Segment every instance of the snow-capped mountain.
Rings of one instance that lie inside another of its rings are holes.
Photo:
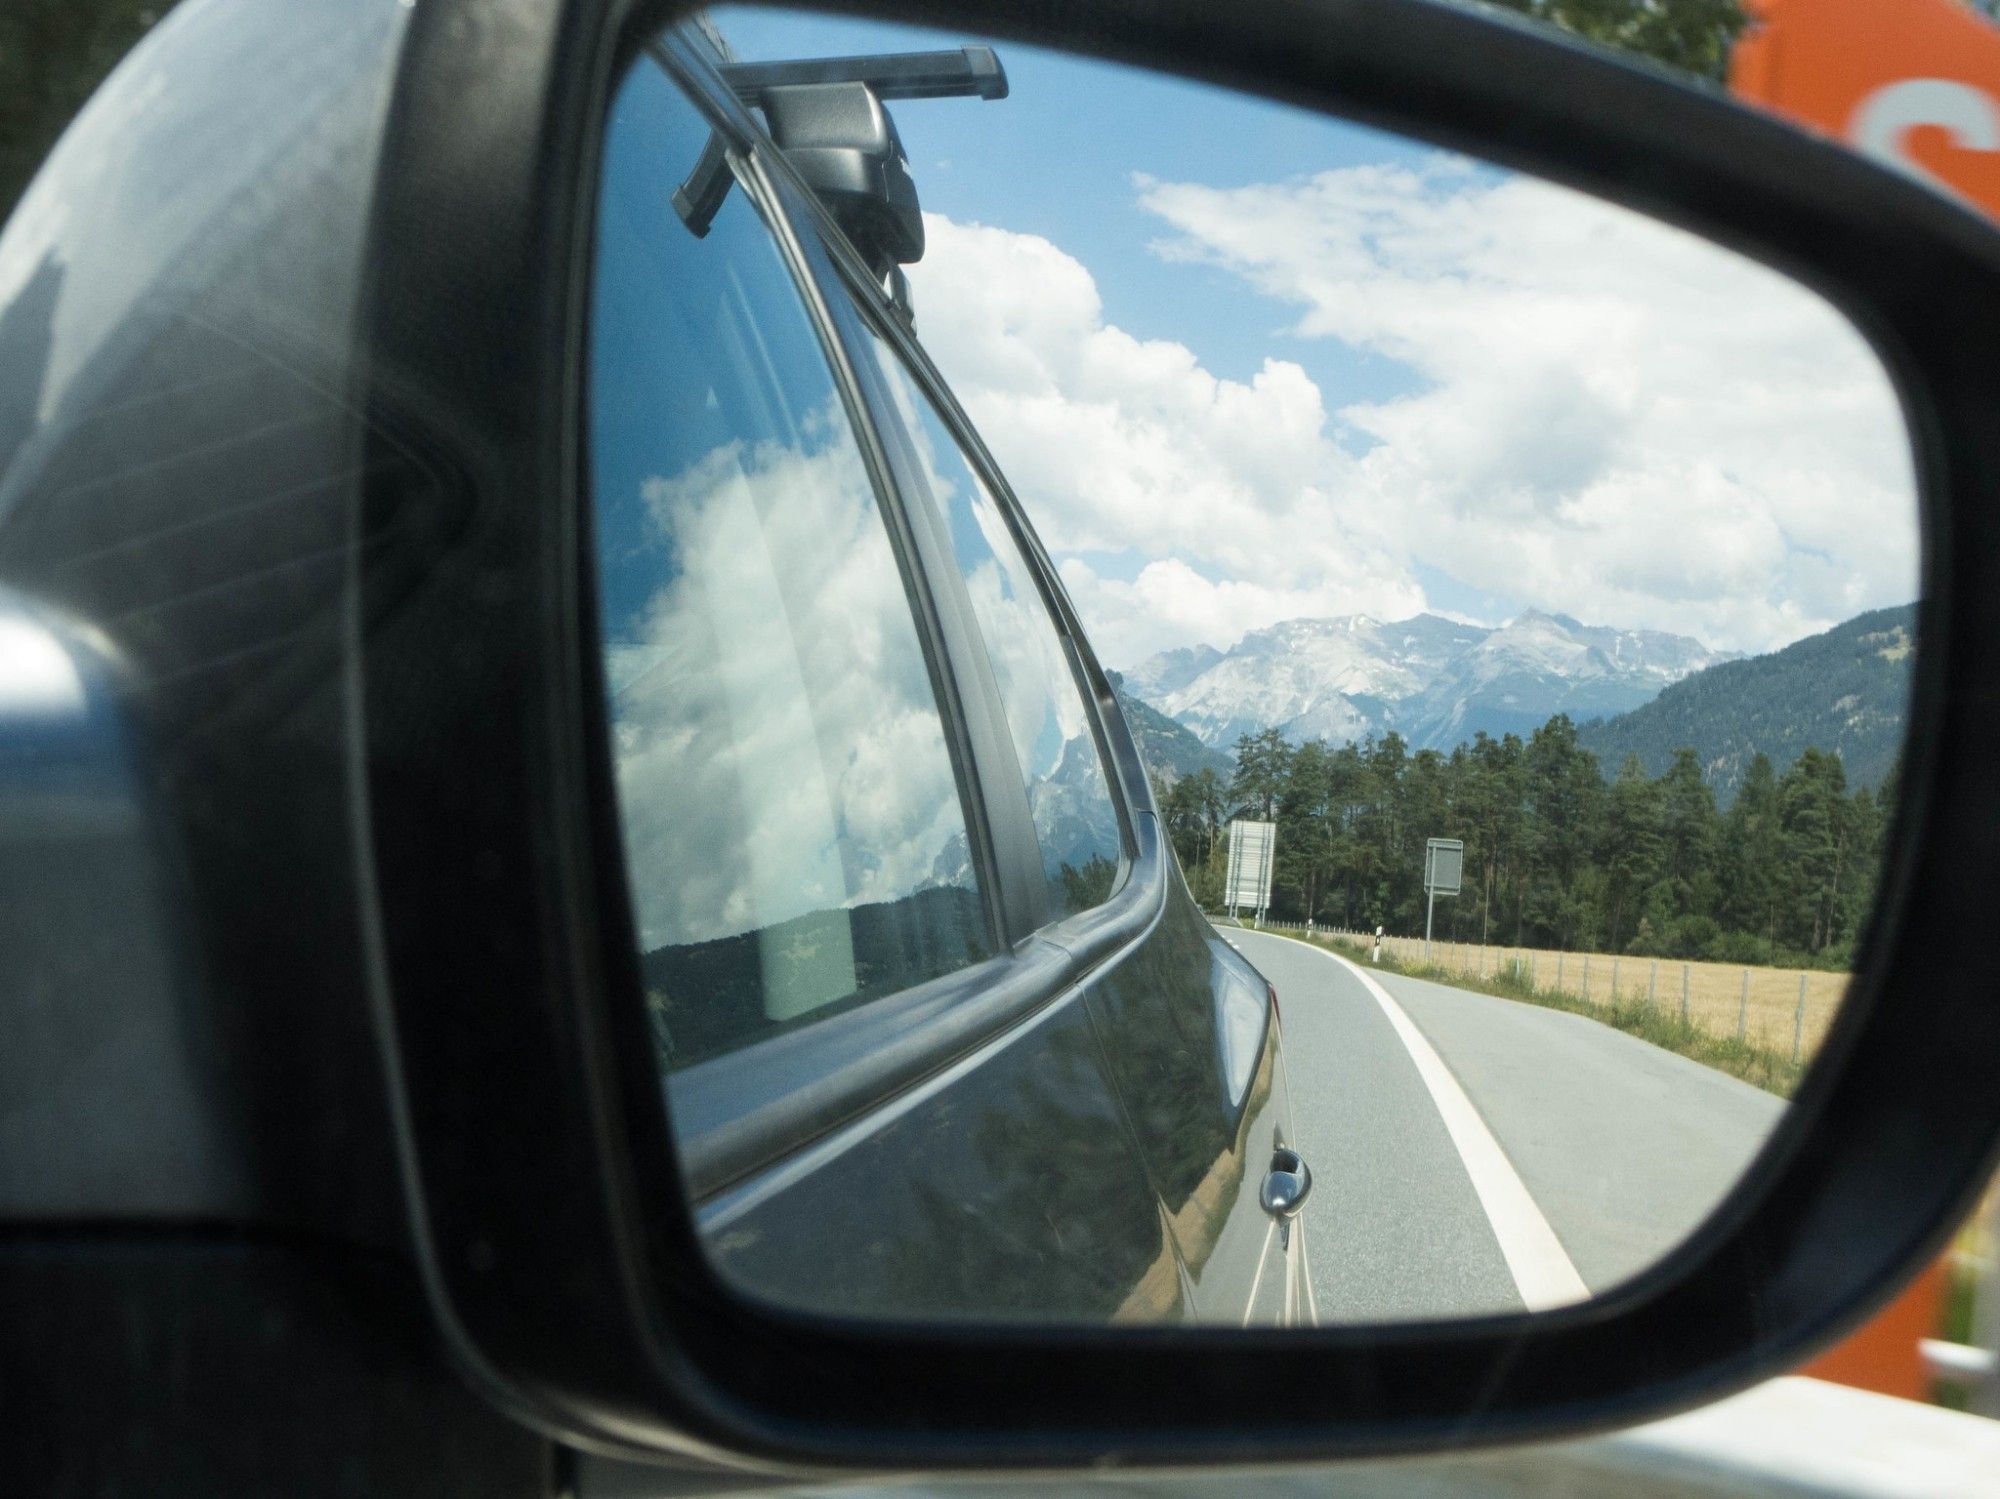
[[[1427,615],[1386,623],[1363,616],[1293,620],[1251,633],[1226,653],[1204,646],[1163,653],[1124,674],[1127,690],[1182,722],[1213,748],[1229,749],[1242,734],[1276,726],[1294,743],[1318,737],[1339,743],[1396,730],[1415,748],[1449,748],[1481,731],[1528,733],[1559,711],[1581,721],[1634,709],[1690,673],[1731,658],[1687,636],[1584,625],[1566,616],[1531,611],[1496,629]]]
[[[1158,653],[1122,676],[1128,689],[1149,702],[1157,702],[1186,684],[1223,659],[1223,652],[1205,643]]]

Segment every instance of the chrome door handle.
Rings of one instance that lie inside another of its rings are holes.
[[[1262,1185],[1260,1201],[1265,1211],[1281,1219],[1291,1219],[1300,1211],[1311,1191],[1312,1177],[1309,1168],[1298,1153],[1281,1147],[1274,1152],[1271,1168]]]

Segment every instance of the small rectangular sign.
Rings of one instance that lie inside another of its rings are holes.
[[[1463,840],[1432,838],[1427,840],[1424,883],[1426,891],[1440,895],[1455,895],[1461,890],[1464,845]]]

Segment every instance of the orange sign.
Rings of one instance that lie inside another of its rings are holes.
[[[1795,1372],[1835,1383],[1921,1401],[1933,1399],[1933,1379],[1922,1355],[1922,1340],[1938,1336],[1950,1279],[1946,1258],[1932,1264],[1888,1306],[1838,1344],[1809,1361]]]
[[[1730,86],[1738,96],[1832,134],[1869,155],[2000,217],[2000,29],[1953,0],[1742,0],[1752,26],[1737,40],[1730,63]]]

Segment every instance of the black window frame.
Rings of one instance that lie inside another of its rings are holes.
[[[1106,674],[1091,647],[1051,558],[1028,520],[1018,498],[941,373],[833,219],[782,161],[782,152],[766,139],[761,148],[778,162],[771,174],[789,182],[788,202],[809,223],[826,250],[835,278],[821,293],[829,306],[846,296],[868,335],[884,340],[936,412],[1001,513],[1030,570],[1065,654],[1107,780],[1107,791],[1118,819],[1123,863],[1121,877],[1106,902],[1035,928],[1032,934],[1074,953],[1087,970],[1143,936],[1164,897],[1166,873],[1157,814],[1143,764]],[[871,360],[852,348],[847,358],[879,393],[876,422],[895,431],[913,454],[914,448]],[[929,513],[929,495],[912,504],[915,488],[924,483],[913,460],[907,481],[914,491],[903,500],[906,510]],[[1038,846],[1030,877],[1043,879]],[[833,319],[839,336],[852,337],[836,312]],[[941,563],[955,578],[956,562]]]
[[[1107,733],[1110,685],[1084,643],[1072,608],[1013,495],[929,360],[901,328],[854,251],[755,120],[697,50],[671,33],[642,49],[632,66],[657,65],[719,132],[738,190],[753,198],[820,341],[904,575],[960,789],[973,865],[996,940],[994,957],[690,1065],[662,1079],[666,1105],[691,1198],[703,1204],[846,1122],[856,1120],[1071,990],[1108,959],[1142,940],[1164,908],[1166,869],[1150,801],[1135,811],[1130,788],[1147,784],[1129,735]],[[1122,878],[1106,903],[1052,920],[1040,843],[985,643],[948,546],[936,533],[911,442],[888,397],[884,376],[856,347],[844,317],[875,321],[991,492],[1027,562],[1064,649],[1098,751],[1119,825]],[[586,540],[580,565],[594,568],[594,550]]]
[[[929,401],[961,459],[969,466],[996,506],[1034,581],[1040,604],[1060,643],[1072,690],[1081,706],[1103,771],[1118,830],[1120,866],[1111,893],[1094,907],[1044,920],[1034,930],[1061,929],[1112,902],[1132,876],[1137,852],[1129,794],[1115,763],[1104,722],[1105,709],[1084,666],[1087,646],[1057,574],[1005,480],[939,372],[852,248],[828,219],[820,230],[828,244],[838,284],[823,289],[839,336],[849,341],[877,338],[900,363],[921,400]],[[904,459],[905,508],[936,531],[938,509],[927,489],[914,434],[907,431],[886,380],[875,367],[870,350],[850,346],[849,359],[864,375],[877,404],[877,425],[893,434],[889,446]],[[965,593],[960,567],[947,539],[940,536],[940,567],[949,571],[952,591]],[[1037,840],[1036,881],[1047,879]],[[967,628],[983,640],[979,622],[968,612]],[[996,691],[993,709],[1004,717],[1004,703]],[[1026,775],[1015,756],[1015,771],[1025,790]],[[844,310],[838,300],[844,293],[849,297]]]
[[[810,326],[852,440],[858,449],[903,584],[950,760],[993,957],[697,1062],[672,1074],[667,1100],[682,1139],[691,1181],[718,1189],[853,1112],[848,1101],[859,1086],[881,1086],[882,1059],[899,1054],[895,1042],[917,1019],[994,980],[1007,955],[1006,927],[998,893],[1000,863],[994,857],[978,771],[941,622],[911,540],[874,426],[801,260],[806,250],[764,173],[754,126],[704,79],[680,44],[663,40],[632,57],[630,68],[654,67],[706,119],[722,148],[733,191],[748,199],[789,279],[801,314]],[[587,538],[579,560],[594,573],[593,498],[584,494],[581,522]],[[890,1009],[864,1025],[857,1018],[884,1006]]]

